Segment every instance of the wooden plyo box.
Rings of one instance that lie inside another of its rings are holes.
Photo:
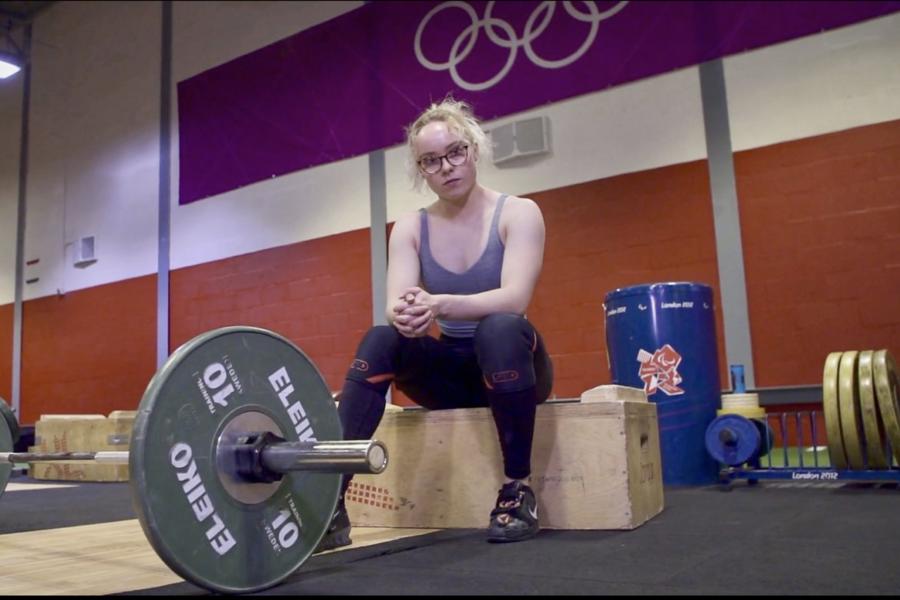
[[[128,451],[136,411],[113,411],[108,417],[101,415],[44,415],[35,423],[35,445],[28,449],[32,452],[47,453],[72,452]],[[128,464],[101,464],[91,461],[40,461],[30,463],[29,475],[34,479],[62,481],[127,481],[129,477]]]
[[[532,485],[538,500],[541,527],[553,529],[634,529],[661,512],[664,506],[656,404],[647,402],[643,390],[618,386],[601,386],[585,392],[580,402],[552,402],[538,406],[532,455]],[[494,422],[489,408],[434,411],[419,410],[387,411],[374,437],[386,443],[389,455],[388,469],[378,475],[356,475],[346,495],[347,509],[354,526],[435,528],[485,528],[503,479],[501,452]]]

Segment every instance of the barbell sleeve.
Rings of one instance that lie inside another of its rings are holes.
[[[261,463],[264,468],[277,473],[284,473],[296,470],[347,473],[362,473],[379,474],[387,467],[388,456],[386,446],[378,440],[349,440],[343,441],[288,442],[275,443],[264,447],[261,453]]]

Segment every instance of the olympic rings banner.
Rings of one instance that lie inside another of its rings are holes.
[[[403,128],[429,103],[450,94],[473,103],[477,116],[486,120],[772,44],[900,11],[900,1],[603,1],[561,2],[391,1],[379,0],[178,83],[180,175],[179,202],[184,204],[298,170],[371,152],[403,142]]]

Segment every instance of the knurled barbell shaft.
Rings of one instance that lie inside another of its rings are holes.
[[[129,459],[129,453],[126,451],[102,451],[100,452],[77,452],[55,453],[22,453],[8,452],[0,453],[0,464],[7,463],[22,463],[56,461],[95,461],[99,463],[112,464],[127,464]]]
[[[277,473],[285,473],[293,471],[306,471],[379,474],[387,467],[387,451],[385,445],[377,440],[279,442],[268,445],[262,451],[262,463],[268,469]],[[0,453],[0,464],[9,463],[24,463],[54,461],[94,461],[107,464],[127,464],[129,460],[129,451],[102,451],[97,452],[39,453],[18,453],[8,452]]]

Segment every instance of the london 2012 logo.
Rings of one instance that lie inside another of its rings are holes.
[[[640,348],[637,359],[641,364],[639,371],[639,376],[644,383],[644,391],[649,396],[659,390],[669,396],[684,395],[685,390],[677,386],[682,382],[682,378],[677,369],[683,357],[669,344],[665,344],[662,348],[657,349],[653,354]]]
[[[522,37],[518,37],[516,31],[508,21],[493,16],[495,1],[488,2],[483,17],[479,17],[477,12],[469,3],[461,1],[447,1],[436,6],[426,14],[417,28],[414,44],[415,55],[421,65],[433,71],[449,71],[454,82],[458,87],[472,91],[481,91],[496,85],[509,73],[515,63],[520,47],[534,65],[547,69],[558,69],[572,64],[584,55],[594,42],[598,33],[600,22],[617,14],[627,5],[628,1],[617,2],[611,8],[601,11],[593,0],[576,3],[587,10],[575,7],[576,2],[566,1],[562,2],[548,1],[541,2],[531,13],[526,23]],[[538,55],[531,44],[547,29],[559,4],[563,6],[567,14],[575,20],[590,24],[589,32],[577,50],[568,56],[557,60],[548,60]],[[422,46],[422,39],[428,23],[440,12],[453,8],[463,10],[472,22],[455,38],[446,61],[434,61],[425,56]],[[458,68],[470,55],[482,29],[492,43],[509,51],[502,69],[492,77],[482,82],[468,82],[460,74]]]

